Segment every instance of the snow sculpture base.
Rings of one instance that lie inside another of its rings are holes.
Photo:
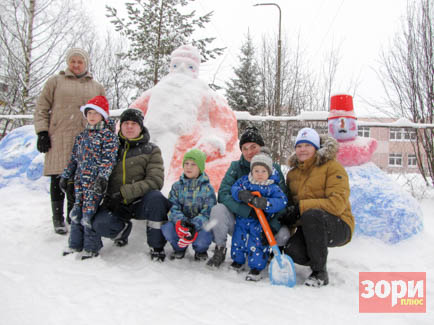
[[[345,168],[349,176],[351,192],[350,199],[352,207],[352,212],[356,220],[355,234],[365,235],[377,238],[387,243],[394,244],[406,239],[420,232],[423,228],[422,213],[418,203],[409,193],[402,190],[400,186],[374,164],[371,162],[359,166],[349,167]]]
[[[360,137],[356,137],[355,139],[348,141],[339,141],[339,150],[337,156],[337,160],[344,166],[357,166],[366,163],[370,161],[373,154],[377,148],[377,143],[376,139],[370,138]]]
[[[0,188],[4,187],[13,182],[17,182],[26,184],[32,188],[39,188],[40,182],[44,183],[42,188],[45,188],[45,184],[48,182],[49,178],[43,178],[43,173],[44,155],[38,152],[36,148],[36,137],[33,125],[27,125],[13,130],[5,137],[0,142]]]

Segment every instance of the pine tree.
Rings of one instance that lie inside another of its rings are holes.
[[[204,61],[215,58],[223,53],[223,48],[208,49],[209,44],[216,38],[193,39],[192,35],[196,28],[204,28],[206,23],[210,22],[213,11],[203,16],[195,17],[195,11],[183,15],[177,8],[184,7],[195,0],[134,0],[125,4],[127,11],[128,19],[120,18],[115,8],[105,6],[108,12],[107,17],[112,18],[111,22],[115,25],[115,29],[128,38],[131,47],[126,55],[137,64],[131,68],[135,75],[134,82],[140,92],[150,88],[156,84],[162,76],[168,73],[169,68],[170,54],[178,47],[185,44],[190,44],[198,48]]]
[[[234,72],[237,77],[232,79],[227,83],[226,96],[229,104],[231,108],[237,111],[246,111],[252,114],[257,114],[262,106],[260,96],[260,75],[259,70],[254,58],[255,52],[250,34],[248,32],[245,43],[241,46],[241,55],[239,55],[240,64],[239,68],[234,68]]]

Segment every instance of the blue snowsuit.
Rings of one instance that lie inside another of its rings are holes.
[[[78,135],[75,140],[70,160],[61,177],[68,179],[74,175],[75,204],[70,214],[71,220],[71,227],[69,241],[70,248],[94,252],[98,252],[102,245],[101,238],[91,229],[91,220],[97,210],[103,195],[99,195],[94,192],[93,187],[97,177],[102,177],[108,181],[110,175],[116,162],[117,152],[119,144],[117,135],[113,131],[115,121],[109,120],[107,124],[104,120],[95,125],[87,124],[85,130]]]
[[[198,235],[197,239],[193,242],[192,246],[195,252],[199,253],[206,252],[212,241],[212,234],[202,229],[203,224],[208,221],[211,209],[216,203],[216,197],[214,189],[210,183],[209,178],[204,172],[195,179],[188,179],[182,174],[179,180],[173,184],[170,192],[168,198],[172,206],[168,214],[169,222],[162,226],[162,231],[164,236],[171,244],[176,252],[184,250],[177,245],[179,239],[175,230],[175,225],[178,220],[188,220],[194,224]]]
[[[256,216],[255,212],[252,208],[250,215],[247,217],[236,215],[236,219],[233,236],[232,235],[231,256],[234,262],[244,265],[247,255],[248,261],[248,265],[250,269],[256,269],[260,271],[266,267],[269,255],[269,245],[264,243],[265,236],[260,223]],[[232,196],[235,201],[240,202],[238,195],[240,190],[256,191],[260,192],[261,196],[267,198],[268,205],[264,212],[269,222],[274,218],[276,213],[286,207],[288,200],[286,196],[279,186],[274,183],[274,178],[270,177],[266,185],[255,184],[250,181],[251,177],[251,173],[248,175],[243,176],[235,182],[231,189]]]

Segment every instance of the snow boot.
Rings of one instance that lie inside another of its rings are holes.
[[[226,247],[220,247],[216,245],[215,247],[214,254],[211,259],[208,260],[206,264],[208,267],[213,268],[218,268],[224,262],[226,253]]]
[[[314,287],[319,287],[327,285],[329,282],[328,274],[326,270],[321,270],[323,271],[313,271],[306,281],[303,283],[307,286]]]
[[[204,252],[195,252],[194,257],[195,260],[198,261],[203,261],[207,260],[208,256],[207,252],[206,251]]]
[[[131,232],[132,228],[132,223],[131,221],[127,221],[125,224],[124,228],[121,231],[113,240],[114,240],[114,244],[119,247],[122,247],[128,244],[128,238]]]
[[[183,259],[185,257],[186,249],[185,250],[179,251],[172,251],[174,252],[170,255],[170,259],[172,260],[177,259]]]
[[[98,252],[94,252],[88,251],[85,250],[81,258],[81,260],[84,260],[94,258],[99,256],[99,253]]]
[[[60,235],[64,235],[67,233],[67,229],[64,222],[63,210],[64,202],[62,201],[53,201],[51,202],[52,210],[52,219],[55,233],[59,234]]]
[[[160,262],[164,262],[166,255],[164,251],[164,248],[151,248],[150,254],[151,256],[151,260],[153,261]]]
[[[247,281],[258,281],[262,278],[261,273],[261,271],[257,269],[251,269],[247,275],[245,279]]]
[[[72,254],[81,252],[82,251],[74,248],[67,247],[69,248],[64,249],[64,251],[62,253],[63,256],[66,256]]]
[[[234,261],[234,263],[233,261],[229,268],[239,273],[239,272],[243,271],[244,267],[244,265],[242,264],[240,264]]]

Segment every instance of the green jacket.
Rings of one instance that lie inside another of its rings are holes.
[[[225,175],[221,183],[218,193],[218,202],[224,204],[230,211],[236,215],[243,217],[248,217],[252,208],[247,205],[243,203],[238,202],[233,199],[231,193],[231,188],[234,183],[241,177],[250,173],[250,163],[241,154],[241,158],[237,161],[233,161],[230,166]],[[274,169],[273,174],[275,178],[275,182],[282,190],[288,197],[288,190],[286,186],[285,181],[283,174],[279,165],[274,163],[273,165]],[[277,215],[279,215],[286,212],[286,208],[279,211]]]
[[[124,203],[128,204],[142,197],[151,190],[161,190],[164,182],[164,166],[161,151],[158,146],[149,142],[150,137],[148,131],[145,127],[142,133],[137,139],[127,139],[119,132],[120,147],[119,148],[116,166],[111,175],[109,180],[108,191],[108,195],[112,195],[120,192],[124,199]]]

